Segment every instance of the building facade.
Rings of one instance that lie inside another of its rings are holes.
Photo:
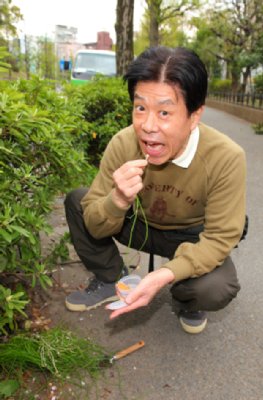
[[[55,39],[56,53],[58,60],[69,61],[73,59],[77,51],[81,49],[89,49],[108,50],[112,50],[113,45],[113,41],[110,37],[109,32],[102,31],[97,33],[97,42],[89,43],[79,43],[77,40],[77,36],[78,30],[74,27],[70,27],[63,25],[56,25],[55,30]]]

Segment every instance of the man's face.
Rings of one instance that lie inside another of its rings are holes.
[[[202,111],[202,107],[189,116],[183,97],[179,89],[168,84],[156,82],[140,82],[135,86],[133,113],[133,125],[142,151],[145,155],[149,154],[149,163],[159,165],[176,158],[182,154],[187,144],[191,131],[198,125]]]

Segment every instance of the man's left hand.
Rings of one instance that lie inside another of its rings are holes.
[[[113,319],[125,313],[127,313],[141,307],[147,306],[151,301],[156,294],[165,286],[170,283],[174,280],[174,274],[167,268],[161,268],[157,270],[150,273],[143,278],[139,284],[125,299],[127,306],[114,311],[110,314],[110,319]]]

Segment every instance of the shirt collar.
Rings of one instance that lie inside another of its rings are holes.
[[[199,140],[199,135],[200,135],[199,131],[199,127],[198,126],[194,129],[193,129],[191,133],[186,147],[184,151],[179,157],[172,160],[171,162],[178,166],[182,167],[183,168],[188,168],[195,155],[197,148]]]

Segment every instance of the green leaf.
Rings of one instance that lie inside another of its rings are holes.
[[[30,236],[30,232],[20,226],[15,225],[11,225],[11,228],[17,232],[20,233],[25,236],[28,237]]]
[[[3,398],[6,398],[13,395],[17,390],[19,387],[20,386],[18,381],[16,380],[7,380],[0,382],[0,395],[6,396]]]
[[[35,287],[36,283],[36,275],[34,274],[32,274],[32,284],[31,282],[33,289]]]
[[[6,242],[11,243],[13,239],[13,236],[10,234],[5,230],[1,228],[0,229],[0,237],[2,236]]]
[[[51,279],[46,275],[42,275],[39,277],[39,281],[41,286],[45,291],[47,289],[47,285],[48,286],[52,287],[53,284]]]
[[[13,152],[9,149],[5,148],[7,147],[1,146],[0,145],[0,150],[1,152],[5,152],[9,154],[13,154]]]

